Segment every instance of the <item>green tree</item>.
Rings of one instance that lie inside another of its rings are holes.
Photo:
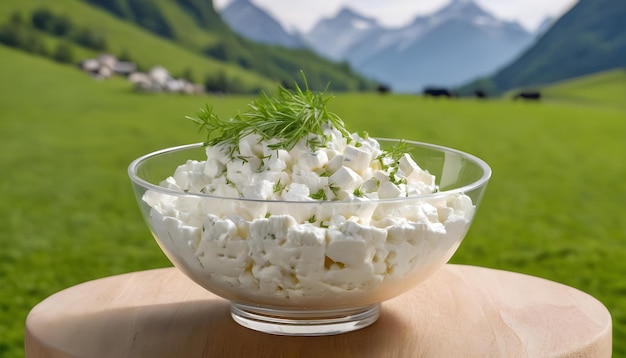
[[[66,41],[60,41],[52,54],[52,58],[56,61],[63,63],[73,63],[73,49],[70,43]]]
[[[49,9],[45,8],[34,10],[31,16],[31,22],[34,27],[43,31],[52,32],[54,21],[54,15]]]
[[[10,23],[0,26],[0,43],[13,47],[21,49],[27,52],[47,56],[47,48],[39,35],[35,31],[28,27],[17,23]]]
[[[106,40],[104,36],[89,28],[85,28],[76,32],[72,37],[73,41],[85,47],[99,51],[106,50],[107,46]]]
[[[195,83],[195,77],[191,68],[190,67],[186,67],[183,71],[180,77],[192,83]]]
[[[132,62],[132,59],[130,54],[126,49],[122,49],[121,53],[119,54],[118,59],[119,61]]]
[[[73,24],[70,19],[67,15],[62,15],[60,16],[54,16],[50,24],[52,33],[58,36],[65,36],[72,32],[73,28]]]
[[[228,93],[228,81],[226,75],[223,71],[219,71],[216,73],[207,75],[205,79],[205,90],[210,93]]]

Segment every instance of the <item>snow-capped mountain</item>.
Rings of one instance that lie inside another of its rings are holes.
[[[306,46],[297,35],[291,35],[271,16],[254,4],[249,0],[235,0],[219,12],[224,21],[236,32],[242,36],[254,41],[266,44],[277,45],[294,48],[301,48]]]
[[[322,19],[306,34],[289,34],[271,16],[248,0],[236,0],[221,11],[222,18],[236,31],[246,37],[262,43],[277,44],[289,47],[308,47],[323,56],[336,61],[346,61],[357,71],[371,78],[388,85],[396,92],[417,92],[427,85],[448,86],[460,85],[478,77],[490,74],[511,61],[533,42],[537,36],[527,31],[517,23],[498,19],[471,0],[454,0],[442,9],[430,15],[417,17],[409,24],[400,28],[385,28],[374,19],[364,16],[346,7],[331,18]]]
[[[557,19],[553,17],[547,16],[549,17],[544,18],[542,22],[540,24],[535,31],[536,36],[540,36],[542,35],[549,30],[556,21]]]
[[[304,39],[311,48],[319,54],[334,60],[342,60],[347,59],[349,54],[346,52],[355,44],[364,42],[373,37],[378,37],[386,30],[377,23],[375,19],[366,17],[358,14],[348,8],[343,8],[335,17],[327,19],[323,19],[309,32],[303,36]]]
[[[364,42],[354,44],[346,52],[351,54],[347,59],[359,71],[366,75],[391,85],[395,91],[408,92],[418,91],[427,85],[446,86],[456,86],[492,72],[511,61],[533,42],[534,36],[521,27],[518,23],[499,20],[482,9],[472,1],[458,0],[430,16],[417,18],[409,25],[401,29],[393,30],[395,42],[389,41],[389,36],[369,39]],[[367,56],[360,55],[370,50],[374,46],[378,51]]]

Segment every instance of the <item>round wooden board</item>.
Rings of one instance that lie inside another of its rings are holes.
[[[229,303],[198,286],[174,268],[137,272],[95,280],[72,287],[50,296],[32,309],[26,321],[25,346],[27,358],[46,357],[355,357],[612,357],[611,316],[604,305],[588,294],[561,284],[530,276],[498,270],[462,265],[446,265],[428,280],[412,290],[383,304],[380,318],[375,324],[358,331],[334,336],[306,337],[275,336],[254,331],[238,325],[230,317]]]

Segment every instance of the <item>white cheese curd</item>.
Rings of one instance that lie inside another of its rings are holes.
[[[475,208],[470,198],[462,193],[435,197],[426,201],[416,196],[437,192],[435,177],[423,169],[407,153],[394,159],[382,151],[378,141],[355,134],[346,139],[336,129],[326,129],[328,141],[324,147],[311,150],[303,140],[289,150],[269,148],[273,141],[262,141],[260,135],[243,136],[234,152],[227,146],[206,147],[207,161],[189,161],[178,167],[173,175],[163,181],[162,186],[175,191],[208,194],[215,197],[171,195],[147,191],[142,199],[152,208],[150,214],[155,232],[173,263],[181,263],[197,277],[210,280],[216,284],[267,299],[283,299],[298,303],[316,297],[338,297],[347,293],[368,292],[388,282],[396,282],[414,272],[435,267],[446,254],[453,252],[467,230]],[[238,198],[258,199],[258,201],[234,200]]]

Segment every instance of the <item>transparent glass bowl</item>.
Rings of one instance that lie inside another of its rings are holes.
[[[439,190],[432,194],[391,199],[340,201],[274,201],[219,197],[206,194],[177,191],[158,185],[189,160],[207,161],[206,150],[200,143],[164,149],[143,156],[131,162],[128,171],[141,212],[159,246],[174,265],[199,285],[231,302],[231,313],[234,320],[243,326],[263,332],[284,335],[326,335],[348,332],[365,327],[375,322],[379,315],[381,303],[411,289],[428,277],[451,258],[469,229],[491,174],[491,168],[479,158],[457,150],[431,144],[405,141],[416,163],[435,177]],[[378,139],[382,149],[389,148],[399,141],[391,139]]]

